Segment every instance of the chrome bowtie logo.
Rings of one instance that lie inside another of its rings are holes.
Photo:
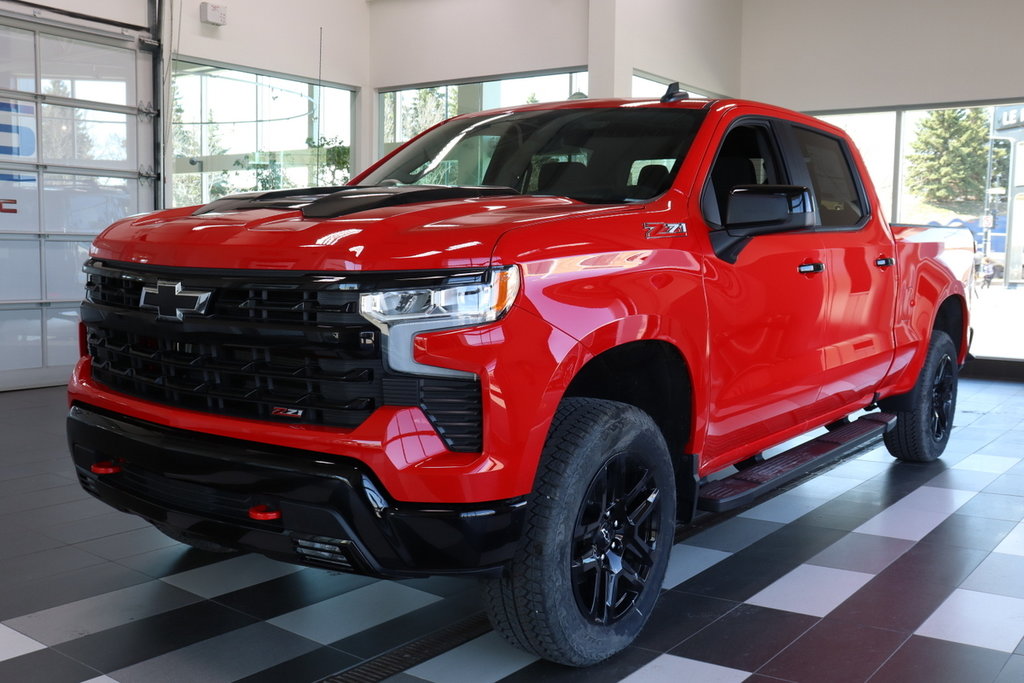
[[[158,318],[182,320],[184,312],[205,313],[212,291],[184,290],[181,282],[169,282],[161,281],[154,287],[146,285],[143,289],[139,307],[143,309],[157,310]]]

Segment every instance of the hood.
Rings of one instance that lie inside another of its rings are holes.
[[[631,211],[632,206],[594,206],[563,198],[506,195],[408,203],[370,208],[332,218],[306,217],[300,208],[232,208],[221,200],[222,212],[214,202],[199,209],[192,207],[158,212],[121,220],[104,231],[94,242],[92,257],[132,263],[202,268],[334,271],[373,271],[487,267],[495,244],[503,232],[529,225],[577,216]]]

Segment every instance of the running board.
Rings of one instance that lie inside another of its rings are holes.
[[[707,483],[700,488],[697,509],[715,512],[722,512],[746,505],[759,496],[825,465],[861,447],[895,427],[896,415],[884,413],[871,413],[821,436],[815,438],[728,477]]]

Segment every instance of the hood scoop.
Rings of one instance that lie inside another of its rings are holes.
[[[355,186],[295,189],[238,194],[220,198],[197,209],[192,215],[199,215],[253,209],[274,209],[301,210],[305,218],[331,218],[373,209],[415,203],[519,194],[511,188],[494,186],[458,187],[423,185],[404,186]]]

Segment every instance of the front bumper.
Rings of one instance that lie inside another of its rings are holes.
[[[188,536],[294,563],[381,577],[410,577],[444,574],[498,574],[512,555],[523,529],[526,497],[483,503],[443,505],[395,502],[360,461],[336,455],[234,439],[167,427],[78,403],[71,408],[68,418],[68,440],[79,478],[85,489],[107,504]]]

